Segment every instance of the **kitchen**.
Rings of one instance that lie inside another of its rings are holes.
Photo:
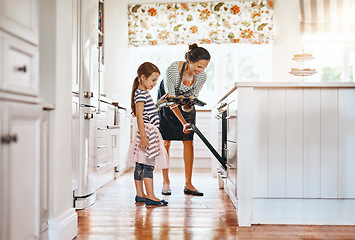
[[[33,75],[12,85],[4,84],[7,74],[2,74],[1,85],[1,136],[8,136],[1,144],[1,211],[1,239],[15,239],[8,236],[17,236],[20,240],[31,234],[38,239],[41,226],[40,221],[32,221],[24,225],[25,236],[17,235],[21,233],[4,218],[9,215],[13,217],[43,215],[48,225],[44,229],[49,239],[71,239],[77,235],[77,215],[73,206],[73,194],[72,157],[74,146],[71,142],[72,137],[72,106],[79,101],[73,102],[73,70],[75,66],[73,56],[80,56],[79,65],[87,59],[82,55],[75,55],[73,43],[74,33],[79,32],[75,27],[75,3],[80,1],[65,0],[57,1],[53,0],[11,1],[2,0],[1,5],[1,19],[6,16],[12,16],[9,21],[1,20],[1,44],[13,50],[9,53],[1,49],[1,57],[9,54],[14,61],[25,59],[26,65],[33,64],[38,71],[29,71],[21,65],[21,72],[29,72]],[[255,106],[262,109],[266,94],[262,89],[280,90],[286,92],[288,88],[313,89],[327,88],[330,92],[330,104],[335,104],[336,99],[344,99],[353,102],[353,93],[341,95],[335,93],[354,88],[353,79],[349,81],[351,74],[343,81],[348,83],[312,83],[309,79],[302,82],[302,78],[290,75],[290,69],[301,65],[292,60],[294,54],[302,53],[304,39],[300,33],[300,2],[311,3],[316,1],[278,1],[274,2],[274,40],[271,49],[270,62],[265,63],[271,72],[270,79],[263,82],[283,82],[288,84],[246,83],[233,83],[230,88],[240,88],[242,94],[253,101],[257,101],[261,104]],[[136,56],[132,54],[132,48],[128,48],[127,5],[143,3],[146,1],[126,1],[104,0],[105,8],[104,17],[105,56],[104,83],[99,88],[107,97],[101,98],[108,108],[119,108],[123,110],[129,106],[131,78],[133,80],[135,66],[130,65]],[[240,216],[245,216],[245,225],[249,225],[253,194],[247,189],[243,193],[246,212]],[[13,186],[11,199],[25,199],[34,206],[34,212],[25,207],[10,211],[12,205],[21,206],[21,202],[3,200]],[[352,215],[354,193],[351,185],[340,191],[341,198],[350,196],[348,213]],[[346,145],[354,143],[354,131],[351,118],[346,120]],[[261,111],[264,115],[259,118],[252,118],[254,109],[243,106],[244,112],[238,112],[240,117],[245,116],[260,124],[267,114]],[[351,38],[344,39],[341,45],[339,39],[325,38],[322,42],[339,44],[350,50],[354,46]],[[7,167],[4,160],[10,157],[16,160],[13,167],[17,169],[10,172],[11,188],[7,184]],[[343,179],[346,183],[353,182],[349,172],[355,164],[347,160]],[[217,84],[215,103],[228,93],[223,84]],[[296,110],[300,107],[298,100],[303,99],[301,91],[290,95]],[[257,206],[258,221],[278,221],[265,219],[264,213],[258,211],[264,203],[260,199]],[[129,140],[130,123],[126,120],[119,130],[125,129],[119,137],[126,135]],[[258,198],[278,196],[279,192],[265,193],[258,187]],[[239,150],[246,151],[246,158],[251,145],[259,136],[254,132],[253,138],[249,139],[249,145],[243,149],[238,145]],[[24,181],[35,187],[32,192],[25,192],[21,186]],[[31,154],[33,160],[25,165],[20,160],[28,157],[26,153]],[[36,136],[25,142],[21,141],[20,134]],[[91,100],[89,90],[85,104],[99,106]],[[41,200],[45,207],[40,210],[39,201],[40,192],[46,196]],[[355,153],[347,146],[345,155],[353,157]],[[354,111],[345,106],[344,111],[350,116],[354,116]],[[113,127],[117,126],[112,117],[109,123],[104,125]],[[245,176],[242,182],[249,184],[256,184]],[[10,68],[3,67],[5,60],[1,59],[1,73]],[[126,113],[120,112],[120,116],[129,118],[129,107]],[[238,168],[246,169],[246,173],[251,170],[249,164]],[[354,225],[354,219],[350,217],[346,224]],[[155,1],[159,2],[192,2],[191,1]],[[309,45],[314,45],[315,39],[310,38]],[[15,130],[17,134],[8,133],[7,129]],[[40,164],[41,159],[49,159],[45,164]],[[49,181],[40,181],[44,174]],[[340,1],[351,6],[352,1]],[[294,152],[300,153],[299,144]],[[319,103],[325,98],[315,98]],[[24,118],[28,124],[23,129]],[[250,130],[254,125],[250,125],[244,131]],[[37,26],[35,20],[37,15],[39,19]],[[227,73],[221,72],[221,79]],[[97,73],[87,74],[89,78]],[[261,176],[265,176],[266,172],[261,171]],[[259,95],[253,95],[253,91],[257,91]],[[81,29],[83,33],[91,30]],[[84,143],[82,149],[89,146]],[[275,171],[281,175],[287,173]],[[275,99],[275,106],[280,107]],[[48,192],[41,192],[44,187]],[[286,96],[278,92],[280,97]],[[123,163],[121,171],[125,171]],[[96,13],[90,13],[97,18]],[[332,115],[333,120],[338,115]],[[278,185],[268,185],[272,188]],[[280,122],[274,121],[275,126]],[[281,137],[273,140],[280,141]],[[100,97],[96,91],[95,96]],[[18,79],[16,74],[13,79]],[[263,138],[264,143],[269,143]]]

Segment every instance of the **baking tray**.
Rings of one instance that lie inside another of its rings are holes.
[[[206,105],[206,103],[202,101],[197,98],[185,97],[175,97],[169,96],[171,97],[167,97],[164,99],[168,102],[173,102],[180,105],[188,105],[192,106],[195,105],[202,106]]]

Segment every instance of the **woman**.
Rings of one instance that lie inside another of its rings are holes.
[[[177,61],[172,63],[167,69],[165,79],[161,82],[158,94],[158,99],[167,92],[171,96],[179,97],[180,96],[197,98],[201,90],[207,79],[206,74],[204,70],[208,65],[211,57],[209,53],[206,49],[197,46],[197,44],[189,45],[189,50],[185,55],[185,61]],[[160,131],[164,140],[164,145],[168,154],[170,153],[170,145],[172,140],[183,141],[184,150],[185,178],[185,184],[184,193],[187,194],[199,196],[203,196],[203,193],[197,190],[192,183],[193,153],[193,132],[188,130],[190,123],[195,123],[196,115],[196,111],[194,107],[190,108],[183,106],[174,105],[169,107],[164,107],[159,111],[160,123]],[[169,175],[169,169],[163,169],[163,184],[162,195],[171,195]]]

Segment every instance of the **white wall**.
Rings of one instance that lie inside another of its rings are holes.
[[[129,79],[129,71],[134,71],[129,68],[130,58],[136,56],[130,56],[128,48],[128,23],[127,18],[128,4],[157,2],[155,3],[174,2],[190,2],[193,0],[138,0],[134,1],[128,0],[105,0],[105,41],[106,46],[105,53],[106,57],[105,62],[106,69],[105,76],[105,93],[114,99],[125,104],[129,104],[132,79]],[[272,61],[273,61],[272,68],[273,75],[271,81],[298,81],[289,72],[291,67],[298,67],[297,63],[291,60],[294,53],[298,53],[302,51],[299,19],[299,0],[294,0],[280,1],[275,1],[275,36],[272,54],[273,54]],[[198,2],[204,2],[199,0]]]
[[[289,0],[285,1],[275,1],[274,15],[275,31],[275,35],[272,54],[272,79],[269,81],[276,81],[280,82],[287,81],[298,81],[301,79],[295,77],[289,73],[291,67],[299,67],[299,64],[291,59],[295,53],[301,53],[302,51],[301,39],[300,30],[300,11],[299,0]]]
[[[49,163],[49,239],[71,239],[76,236],[77,230],[77,216],[73,206],[73,198],[71,188],[71,140],[71,124],[71,64],[71,60],[72,32],[72,0],[40,0],[40,79],[41,91],[40,95],[46,103],[52,104],[55,108],[50,114]]]
[[[129,63],[128,38],[128,23],[127,18],[128,4],[128,0],[106,0],[105,3],[104,15],[105,39],[105,81],[104,92],[113,100],[122,103],[130,105],[130,101],[131,81],[129,79]]]

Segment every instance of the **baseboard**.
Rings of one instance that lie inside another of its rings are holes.
[[[67,240],[75,238],[78,232],[78,219],[77,214],[74,208],[71,208],[57,218],[48,220],[48,235],[50,240]]]
[[[252,224],[283,224],[316,225],[355,225],[355,199],[253,199],[253,205]]]

